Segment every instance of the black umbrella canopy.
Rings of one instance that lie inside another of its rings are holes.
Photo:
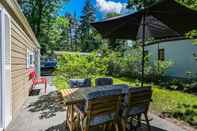
[[[189,8],[179,3],[174,0],[160,0],[160,1],[153,5],[138,12],[124,16],[113,18],[106,20],[98,22],[91,24],[106,38],[117,38],[122,39],[141,40],[142,42],[142,85],[141,85],[143,88],[144,74],[144,65],[145,61],[144,59],[145,55],[144,51],[145,41],[152,39],[157,40],[166,39],[174,37],[178,37],[185,36],[185,32],[186,33],[194,29],[197,29],[197,11]]]
[[[197,11],[195,10],[190,9],[174,0],[161,0],[150,7],[135,13],[123,16],[117,17],[102,21],[91,24],[106,38],[110,38],[127,39],[137,40],[142,39],[143,35],[144,32],[145,34],[145,40],[152,38],[156,39],[154,40],[160,39],[164,39],[172,37],[178,37],[183,36],[188,32],[194,29],[197,29]],[[143,30],[143,17],[145,13],[145,27]],[[145,28],[145,33],[144,31]]]

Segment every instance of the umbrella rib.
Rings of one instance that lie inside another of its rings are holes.
[[[163,28],[161,27],[157,27],[153,25],[150,24],[149,27],[150,25],[151,29],[159,30],[164,31],[168,31],[176,33],[174,34],[179,34],[179,33],[168,27]]]

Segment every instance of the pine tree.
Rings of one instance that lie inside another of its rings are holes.
[[[96,17],[95,16],[95,9],[90,0],[86,0],[85,5],[82,11],[82,16],[80,18],[80,24],[79,28],[80,34],[81,50],[84,51],[89,51],[93,50],[95,45],[93,45],[94,43],[93,33],[93,29],[90,24],[90,23],[95,21]]]

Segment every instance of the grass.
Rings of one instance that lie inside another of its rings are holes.
[[[197,121],[197,97],[189,94],[176,91],[172,91],[163,89],[160,89],[160,87],[154,86],[153,91],[153,102],[151,105],[151,110],[161,113],[168,116],[168,117],[172,117],[178,119],[178,120],[182,120],[192,125],[194,125]]]
[[[180,91],[175,91],[167,90],[155,85],[153,85],[153,101],[150,108],[153,112],[161,113],[168,116],[168,117],[172,117],[178,119],[178,120],[182,120],[192,125],[195,125],[193,124],[197,123],[197,96],[191,95],[186,93],[178,92]],[[114,82],[114,84],[127,84],[130,86],[140,86],[140,82],[139,81],[131,80],[124,78],[113,78]],[[65,81],[65,80],[59,77],[55,77],[54,80],[54,82],[58,89],[63,89],[68,88],[68,86]]]

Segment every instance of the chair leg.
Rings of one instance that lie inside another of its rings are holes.
[[[46,92],[47,87],[47,83],[45,83],[45,95],[47,91]]]
[[[76,119],[76,127],[75,128],[77,131],[80,130],[80,118],[79,114],[77,114]]]
[[[83,131],[89,131],[89,128],[87,127],[85,127]]]
[[[144,113],[145,119],[147,124],[148,130],[149,131],[151,131],[151,127],[149,121],[147,114],[148,113]]]
[[[115,129],[115,131],[119,131],[119,127],[117,122],[114,123]]]
[[[33,89],[34,89],[36,85],[32,84],[32,85],[29,91],[29,96],[32,95]]]
[[[137,116],[137,127],[141,127],[141,114],[140,114],[138,115]]]
[[[106,129],[106,124],[104,124],[103,127],[103,131],[107,130]]]
[[[121,119],[122,131],[126,131],[127,129],[126,124],[127,126],[127,121],[123,119]]]

